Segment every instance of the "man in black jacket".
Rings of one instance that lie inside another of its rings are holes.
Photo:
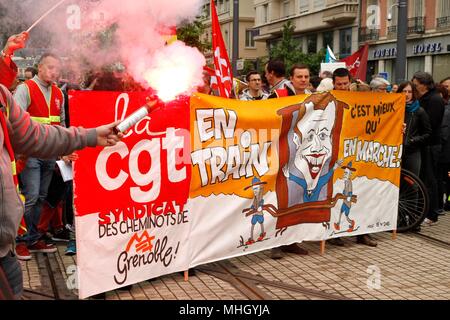
[[[437,211],[439,206],[437,184],[437,176],[440,172],[439,167],[439,156],[442,147],[440,130],[443,118],[445,107],[445,103],[443,99],[436,89],[434,81],[431,75],[425,72],[416,72],[413,77],[412,81],[416,87],[418,93],[420,105],[427,113],[429,117],[432,130],[431,136],[428,142],[428,146],[424,149],[422,157],[423,163],[421,173],[421,177],[428,189],[430,200],[429,212],[422,226],[430,226],[437,223],[438,217]]]

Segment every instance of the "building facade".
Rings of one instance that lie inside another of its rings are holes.
[[[329,45],[333,50],[337,58],[344,58],[350,55],[358,49],[358,33],[359,7],[358,0],[254,0],[254,4],[256,11],[256,17],[255,28],[260,34],[255,38],[261,42],[265,42],[269,48],[277,42],[281,37],[283,26],[287,21],[291,20],[295,26],[294,36],[300,43],[300,49],[305,53],[315,53]]]
[[[407,68],[407,79],[411,79],[415,71],[425,71],[431,73],[437,82],[450,75],[450,0],[408,0]],[[395,67],[397,51],[397,21],[398,9],[396,5],[397,0],[361,0],[361,16],[360,43],[369,42],[369,60],[368,71],[369,75],[385,72],[391,82],[395,82]]]
[[[240,61],[254,61],[259,57],[267,55],[266,48],[264,43],[257,42],[253,39],[256,34],[254,29],[255,19],[255,9],[252,0],[241,0],[239,3],[239,57]],[[233,45],[233,0],[216,0],[216,7],[223,38],[231,61]],[[203,7],[203,18],[202,23],[207,27],[205,37],[212,42],[211,18],[210,13],[210,0],[204,0]],[[207,57],[209,61],[212,57]]]

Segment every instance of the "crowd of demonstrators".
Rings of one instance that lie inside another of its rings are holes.
[[[308,93],[336,90],[361,92],[394,93],[403,93],[406,97],[405,119],[403,136],[404,142],[404,152],[402,158],[403,167],[419,175],[426,184],[431,200],[430,209],[422,226],[430,226],[436,223],[438,214],[450,208],[450,104],[449,99],[450,77],[442,80],[440,86],[435,85],[431,75],[424,72],[417,72],[411,81],[400,84],[391,84],[386,79],[379,75],[374,76],[368,84],[360,79],[353,79],[346,68],[339,68],[332,73],[328,71],[322,72],[319,77],[311,76],[309,67],[304,65],[294,65],[290,71],[289,81],[285,76],[286,72],[284,64],[281,60],[270,60],[265,67],[265,78],[270,87],[267,92],[269,99]],[[248,74],[246,79],[249,84],[249,89],[241,96],[241,100],[255,100],[267,93],[259,85],[261,76],[255,70]],[[369,235],[361,235],[357,237],[357,243],[375,247],[378,243]],[[281,258],[283,251],[288,252],[290,248],[285,247],[271,249],[271,256],[276,259]],[[341,238],[331,239],[329,243],[341,246],[345,245]],[[295,243],[291,251],[301,250],[301,254],[307,254]],[[249,95],[251,86],[250,80],[255,78],[253,93]],[[448,200],[443,201],[445,195]]]

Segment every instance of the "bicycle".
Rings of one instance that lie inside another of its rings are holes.
[[[424,220],[429,207],[429,198],[427,190],[424,184],[419,177],[405,169],[401,170],[400,182],[399,203],[397,225],[397,232],[405,232],[416,229]]]

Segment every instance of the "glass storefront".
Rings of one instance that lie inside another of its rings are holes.
[[[442,55],[437,55],[433,57],[433,77],[436,82],[439,82],[444,79],[448,77],[450,77],[450,54],[446,54]]]
[[[393,59],[388,59],[390,60],[385,60],[385,72],[389,73],[388,74],[388,78],[387,80],[391,83],[395,83],[396,76],[395,71],[395,60]]]
[[[425,57],[421,56],[423,57],[411,57],[407,59],[407,79],[410,80],[411,80],[415,72],[422,71],[426,70],[425,69]]]

